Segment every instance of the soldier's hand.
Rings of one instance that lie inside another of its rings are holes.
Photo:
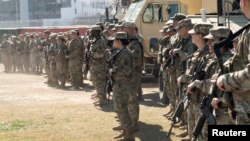
[[[114,69],[109,69],[109,75],[112,75],[114,71],[112,70]]]
[[[222,100],[218,98],[213,98],[211,102],[212,107],[216,109],[220,108],[219,107],[218,104],[219,106],[222,102]]]
[[[166,73],[170,75],[173,71],[172,69],[167,67],[165,71],[168,72]]]
[[[217,87],[221,90],[225,90],[225,88],[223,82],[226,81],[224,75],[220,76],[217,80]]]
[[[195,81],[188,85],[187,90],[188,93],[192,94],[197,90],[195,89],[200,89],[201,85],[201,81],[197,80],[195,80]]]
[[[177,80],[177,83],[180,84],[187,82],[186,81],[186,76],[185,75],[181,75]]]

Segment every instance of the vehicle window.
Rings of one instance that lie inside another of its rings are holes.
[[[163,20],[162,7],[162,5],[156,4],[154,6],[154,21],[157,22],[162,22]]]
[[[169,17],[173,17],[177,12],[178,14],[178,4],[170,4],[168,5],[169,11]]]
[[[154,8],[152,4],[149,4],[146,9],[143,15],[143,22],[148,23],[152,22],[154,17]]]
[[[139,1],[141,2],[133,3],[131,4],[128,9],[125,16],[124,17],[125,22],[126,21],[130,21],[135,22],[135,21],[138,16],[140,12],[140,8],[141,9],[143,5],[143,1]]]

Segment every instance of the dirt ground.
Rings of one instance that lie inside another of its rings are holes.
[[[113,137],[120,133],[111,129],[113,127],[118,125],[116,121],[112,103],[102,108],[93,106],[93,100],[89,97],[96,92],[89,81],[85,80],[85,89],[77,91],[70,89],[64,90],[50,87],[45,83],[46,79],[44,75],[25,74],[17,73],[11,73],[7,74],[1,71],[4,69],[1,63],[0,65],[0,141],[114,141]],[[168,141],[167,136],[167,132],[170,126],[170,122],[162,116],[167,110],[165,106],[160,104],[158,95],[157,80],[149,79],[143,85],[143,89],[145,101],[140,103],[140,131],[136,135],[136,141]],[[173,129],[174,134],[180,132],[178,129]],[[172,134],[171,139],[174,140],[179,140]]]

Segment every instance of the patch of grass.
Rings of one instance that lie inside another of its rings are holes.
[[[13,131],[23,129],[26,125],[27,127],[28,122],[21,120],[15,120],[9,123],[0,123],[0,132],[3,131]]]

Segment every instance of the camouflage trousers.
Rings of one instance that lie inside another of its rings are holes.
[[[237,112],[236,121],[236,125],[250,125],[250,113],[246,114],[248,113],[243,113]]]
[[[56,61],[56,67],[57,71],[58,79],[62,86],[64,86],[66,82],[67,78],[67,71],[68,67],[67,66],[67,62],[64,62]]]
[[[51,80],[52,84],[54,85],[58,85],[58,76],[57,72],[56,63],[54,59],[53,59],[49,61],[50,65],[49,76],[47,77],[51,77],[48,79]]]
[[[171,92],[170,91],[170,78],[164,71],[163,73],[163,88],[164,86],[163,90],[164,88],[164,93],[166,93],[166,95],[167,95],[169,99],[169,103],[170,109],[172,109],[173,111],[175,104],[174,94]]]
[[[106,99],[106,71],[102,69],[98,68],[90,68],[90,72],[93,85],[95,87],[97,94],[101,101],[102,100]]]
[[[6,55],[2,53],[1,56],[4,67],[5,72],[9,72],[11,68],[10,69],[11,65],[11,60],[9,59],[11,59],[10,55]]]
[[[188,135],[191,137],[193,137],[192,133],[198,121],[200,114],[201,116],[201,111],[198,103],[191,103],[188,108],[187,110],[188,112],[187,120],[188,124]],[[205,139],[204,134],[206,129],[204,128],[202,130],[202,134],[198,136],[197,140],[200,141],[204,141]],[[204,125],[204,127],[208,126],[206,125]]]
[[[25,72],[28,72],[29,70],[28,59],[28,55],[26,54],[22,54],[20,57],[20,66],[21,64],[20,68],[25,70]]]
[[[170,100],[171,98],[171,103],[173,110],[175,110],[176,102],[177,86],[178,88],[177,81],[177,77],[175,73],[172,73],[169,77],[169,90],[168,91],[170,98],[171,96]]]
[[[215,114],[216,112],[216,117],[217,125],[234,125],[235,124],[233,120],[229,117],[227,108],[222,108],[220,109],[216,109]]]
[[[37,70],[38,63],[37,60],[37,54],[35,53],[31,53],[30,56],[30,63],[31,71],[34,72]]]
[[[70,60],[69,63],[69,69],[70,75],[72,79],[73,87],[75,88],[79,88],[82,83],[83,83],[82,76],[82,69],[80,60]]]
[[[11,70],[12,72],[16,72],[17,64],[17,55],[15,54],[14,53],[11,57]]]
[[[122,124],[123,128],[137,127],[138,125],[138,121],[139,105],[137,99],[137,97],[133,91],[131,82],[128,80],[114,80],[113,85],[113,91],[114,107],[117,114]]]

